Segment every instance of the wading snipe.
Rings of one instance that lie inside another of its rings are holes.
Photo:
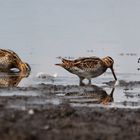
[[[116,81],[117,79],[117,78],[114,71],[113,67],[114,61],[111,57],[107,56],[107,57],[100,59],[102,58],[94,57],[86,57],[73,60],[67,60],[63,58],[62,57],[62,62],[64,63],[59,64],[55,64],[62,67],[68,71],[72,73],[77,75],[78,76],[80,80],[79,84],[82,85],[83,85],[82,81],[84,80],[82,79],[87,79],[89,80],[89,84],[91,84],[91,78],[94,78],[99,76],[104,73],[107,69],[108,68],[110,68],[115,79]]]
[[[20,72],[24,72],[31,71],[31,69],[29,65],[29,64],[26,63],[22,61],[16,53],[10,50],[8,50],[0,49],[0,72],[7,72],[12,70],[10,69],[17,68]]]

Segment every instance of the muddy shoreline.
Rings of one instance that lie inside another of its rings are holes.
[[[55,85],[48,85],[42,84],[32,87],[30,87],[0,88],[0,94],[8,93],[12,95],[6,96],[0,96],[0,111],[1,109],[0,117],[0,140],[64,140],[74,140],[81,139],[79,140],[91,139],[102,140],[129,139],[135,140],[139,139],[140,135],[140,109],[131,109],[129,108],[125,109],[121,108],[109,107],[107,106],[113,101],[111,96],[104,91],[103,88],[96,86],[88,86],[80,87],[75,85],[71,86]],[[72,100],[75,96],[78,97],[80,96],[80,100],[84,96],[88,102],[90,97],[94,98],[94,101],[90,99],[90,102],[93,104],[107,103],[102,106],[88,107],[84,107],[72,106],[71,103]],[[140,82],[121,82],[120,87],[127,88],[131,87],[140,86]],[[108,85],[112,85],[111,81]],[[63,96],[58,95],[63,93]],[[19,94],[14,95],[15,92]],[[101,102],[94,102],[97,101],[99,100]]]
[[[39,109],[34,109],[34,114],[29,114],[29,110],[25,111],[10,109],[6,109],[6,110],[1,107],[0,124],[0,128],[1,140],[39,140],[54,139],[58,140],[62,140],[69,139],[67,140],[75,139],[73,140],[80,139],[130,139],[139,139],[140,135],[140,110],[118,109],[96,108],[73,108],[68,105],[64,104],[57,106],[50,106],[50,105],[45,108],[43,107]]]

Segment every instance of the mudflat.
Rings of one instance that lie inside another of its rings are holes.
[[[83,140],[87,139],[88,140],[92,139],[101,140],[128,139],[136,140],[140,138],[140,108],[123,108],[113,107],[109,106],[113,103],[113,97],[108,94],[101,88],[94,86],[86,86],[82,87],[73,85],[69,86],[55,85],[49,85],[41,84],[34,87],[26,87],[4,88],[1,89],[0,92],[5,94],[5,96],[1,96],[0,101],[0,140],[67,140],[76,140],[78,139]],[[119,86],[127,86],[128,88],[136,85],[139,86],[139,83],[134,82],[128,83],[123,81]]]

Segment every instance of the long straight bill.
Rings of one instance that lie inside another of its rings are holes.
[[[115,80],[117,81],[117,78],[114,71],[113,67],[112,65],[111,70]]]

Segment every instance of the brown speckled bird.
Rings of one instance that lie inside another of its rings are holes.
[[[111,57],[107,56],[107,57],[100,59],[102,58],[94,57],[86,57],[73,60],[67,60],[63,58],[62,57],[62,62],[64,63],[59,64],[55,64],[62,67],[68,71],[78,76],[80,80],[79,84],[82,85],[83,85],[82,81],[84,80],[82,79],[87,79],[89,80],[89,84],[91,84],[91,78],[94,78],[99,76],[103,74],[107,69],[108,68],[110,68],[115,79],[116,81],[117,79],[117,78],[114,71],[113,67],[114,61]]]
[[[11,50],[8,50],[0,49],[0,72],[7,72],[12,70],[10,69],[16,68],[20,71],[24,72],[29,71],[31,71],[31,69],[29,65],[29,64],[26,63],[22,61],[16,53]]]

